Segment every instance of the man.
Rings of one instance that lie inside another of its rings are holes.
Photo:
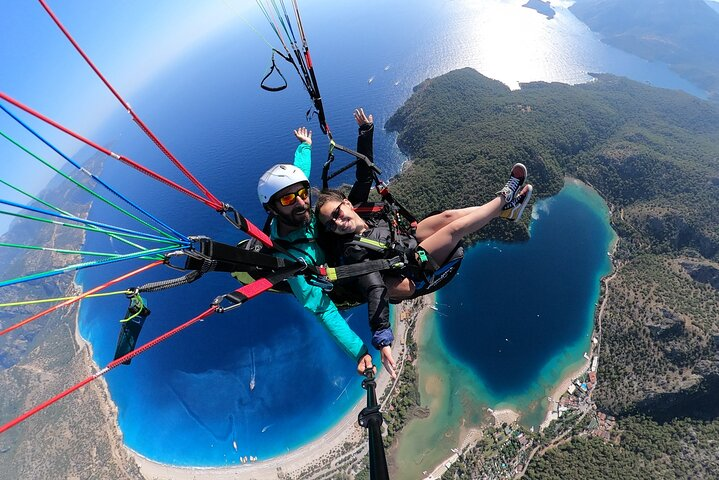
[[[310,197],[310,182],[312,133],[303,126],[293,132],[300,143],[295,153],[294,164],[277,164],[262,175],[258,183],[258,196],[264,208],[274,216],[271,225],[270,237],[298,257],[304,258],[308,263],[317,265],[325,263],[325,255],[316,242],[317,223],[312,211]],[[310,285],[304,277],[298,276],[287,280],[297,300],[319,320],[345,352],[357,361],[357,371],[361,376],[367,368],[373,368],[372,358],[363,342],[349,326],[327,294],[318,286]],[[277,254],[287,258],[285,254]]]

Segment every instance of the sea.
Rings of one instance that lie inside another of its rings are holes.
[[[600,278],[610,270],[607,252],[613,237],[606,205],[592,189],[570,180],[557,196],[533,204],[530,241],[519,244],[485,243],[470,249],[459,276],[437,296],[438,309],[421,344],[420,369],[429,380],[422,383],[422,403],[431,407],[430,418],[409,424],[394,461],[406,467],[407,479],[447,456],[460,427],[480,422],[487,407],[509,406],[522,410],[524,423],[537,426],[543,416],[547,394],[568,370],[580,363],[588,345]],[[286,453],[322,436],[364,396],[355,367],[317,322],[288,295],[266,294],[231,312],[211,316],[105,375],[127,447],[152,460],[173,465],[206,467],[236,465],[244,455],[264,460]],[[557,13],[551,20],[513,0],[416,0],[345,2],[302,1],[304,25],[329,122],[337,143],[354,147],[356,128],[351,111],[360,106],[375,116],[375,156],[386,180],[397,174],[406,158],[383,125],[421,81],[467,65],[516,89],[528,81],[576,83],[591,81],[590,72],[606,72],[703,97],[704,93],[662,65],[636,58],[606,45],[566,9],[572,2],[551,2]],[[272,164],[291,161],[297,143],[291,131],[302,125],[314,130],[312,181],[317,185],[328,146],[314,118],[306,119],[310,99],[290,66],[278,63],[290,86],[278,94],[262,91],[258,85],[270,66],[270,49],[249,24],[272,42],[271,32],[258,11],[248,10],[232,25],[191,50],[130,101],[137,113],[212,192],[261,227],[265,217],[256,197],[256,179]],[[220,242],[233,243],[246,237],[213,210],[116,162],[107,161],[101,177],[185,235],[206,235]],[[144,296],[151,312],[138,341],[143,344],[206,309],[215,297],[238,287],[227,274],[214,273],[183,287]],[[83,302],[79,330],[92,343],[95,361],[102,367],[111,361],[127,300],[122,295]],[[182,178],[122,111],[100,128],[97,141],[180,182]],[[137,261],[81,271],[77,279],[88,289],[143,264]],[[106,206],[95,202],[89,218],[124,226],[133,225]],[[163,266],[124,283],[122,288],[183,274]],[[365,311],[361,307],[345,313],[352,328],[368,341]],[[89,232],[86,250],[122,251],[122,246]],[[439,387],[431,378],[444,377]]]

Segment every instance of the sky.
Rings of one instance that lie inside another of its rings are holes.
[[[125,0],[121,2],[109,0],[75,0],[71,1],[47,0],[48,4],[78,43],[110,82],[131,105],[134,94],[189,50],[199,46],[209,37],[242,20],[242,12],[255,7],[255,2],[250,0],[215,0],[211,1],[167,0]],[[0,8],[0,91],[90,139],[108,117],[122,107],[85,63],[37,1],[1,0]],[[36,195],[55,173],[39,164],[4,138],[0,137],[0,178]],[[0,131],[24,145],[30,146],[35,153],[57,165],[63,164],[50,150],[43,147],[4,113],[0,110]],[[60,150],[71,156],[80,149],[79,143],[33,119],[32,126],[58,146]],[[0,198],[26,203],[22,197],[4,185],[0,185]],[[0,214],[0,234],[6,231],[11,218]],[[14,113],[20,113],[5,102],[0,102]],[[22,120],[32,120],[29,116],[22,114]]]
[[[48,0],[50,6],[93,61],[120,93],[132,104],[133,97],[157,75],[190,50],[199,47],[210,36],[236,25],[247,28],[242,19],[251,12],[258,13],[255,0],[74,0],[70,1]],[[61,33],[37,0],[0,0],[0,91],[10,96],[91,139],[107,118],[122,108]],[[16,185],[34,194],[39,192],[55,173],[41,167],[26,154],[0,136],[0,179]],[[43,147],[0,110],[0,130],[57,165],[64,164],[54,153]],[[73,156],[81,147],[80,143],[34,120],[31,124],[66,153]],[[0,198],[23,202],[24,198],[0,184]],[[0,234],[6,231],[12,218],[0,214]],[[704,0],[718,10],[719,0]]]

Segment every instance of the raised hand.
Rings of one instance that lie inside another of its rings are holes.
[[[358,125],[361,126],[365,124],[373,124],[373,115],[367,116],[361,107],[354,111],[354,117]]]
[[[312,131],[308,131],[306,127],[299,127],[298,129],[293,131],[296,138],[302,143],[302,142],[306,143],[310,145],[312,144]]]

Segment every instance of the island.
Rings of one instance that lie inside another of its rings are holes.
[[[522,6],[524,7],[532,9],[543,15],[548,19],[553,19],[556,13],[549,1],[537,0],[529,0]]]

